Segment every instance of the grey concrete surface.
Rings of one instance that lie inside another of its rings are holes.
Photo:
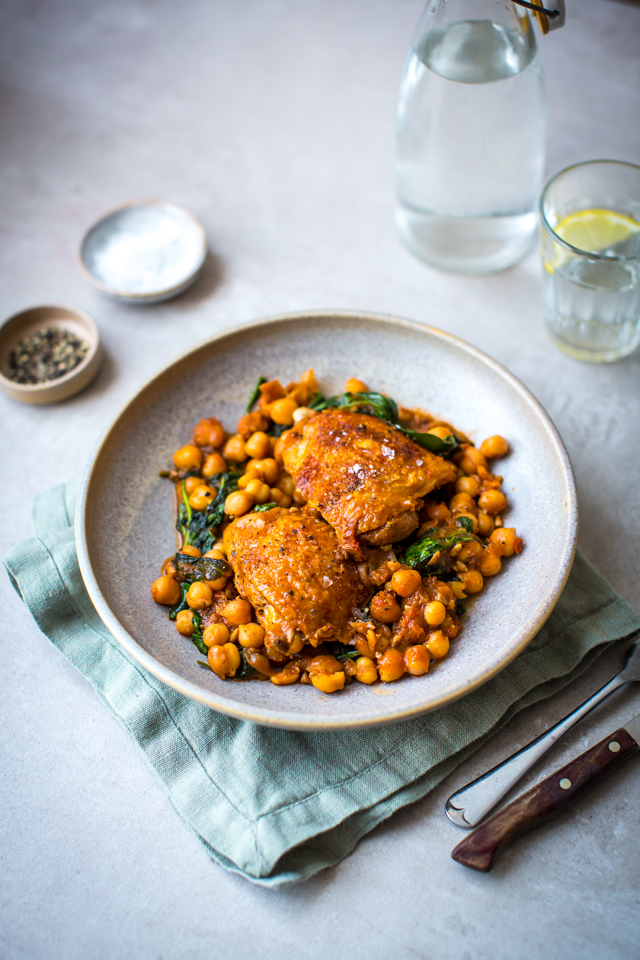
[[[31,533],[30,501],[37,491],[80,472],[102,431],[139,384],[184,348],[231,324],[276,312],[316,307],[365,308],[416,318],[458,334],[497,357],[529,386],[551,414],[572,456],[581,497],[581,548],[638,611],[640,353],[612,366],[583,366],[557,353],[546,340],[541,321],[541,270],[536,253],[510,272],[482,279],[456,279],[421,266],[397,242],[393,224],[393,128],[398,75],[422,6],[415,0],[193,0],[179,5],[168,0],[5,0],[0,9],[0,272],[3,316],[42,302],[67,302],[87,309],[100,325],[108,357],[88,391],[56,408],[31,409],[0,396],[0,430],[4,468],[1,531],[2,551]],[[448,859],[461,834],[441,813],[446,795],[567,712],[616,671],[621,653],[613,650],[571,689],[518,717],[434,793],[371,833],[342,864],[297,887],[273,892],[258,889],[212,864],[172,810],[139,753],[90,688],[39,632],[2,577],[0,823],[0,956],[13,960],[102,958],[340,958],[450,960],[629,959],[638,956],[640,762],[633,760],[564,816],[513,845],[489,876],[476,875]],[[604,156],[640,162],[640,7],[606,0],[570,0],[566,29],[539,40],[549,93],[548,173],[572,161]],[[99,215],[121,202],[154,195],[185,204],[203,219],[212,247],[205,271],[192,290],[166,305],[137,309],[108,300],[84,282],[74,259],[81,234]],[[634,690],[620,693],[551,754],[528,782],[555,768],[639,709]]]

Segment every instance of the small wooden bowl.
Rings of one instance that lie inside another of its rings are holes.
[[[74,395],[86,387],[97,374],[102,356],[99,330],[93,319],[83,311],[55,305],[45,305],[31,308],[11,316],[0,328],[0,386],[11,398],[32,404],[45,404],[59,402]],[[61,377],[35,384],[19,384],[10,378],[9,355],[21,339],[47,327],[55,327],[66,330],[83,340],[89,347],[88,353],[76,367]]]

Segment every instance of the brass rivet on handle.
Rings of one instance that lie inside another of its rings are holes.
[[[571,788],[572,784],[571,780],[567,778],[563,778],[559,781],[559,785],[563,790],[567,790]]]
[[[608,747],[610,751],[615,753],[619,752],[621,748],[619,743],[615,741],[613,741],[608,744]]]

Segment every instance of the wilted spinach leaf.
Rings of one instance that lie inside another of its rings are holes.
[[[224,504],[227,496],[238,489],[238,480],[242,474],[229,471],[215,476],[211,479],[214,485],[218,486],[218,493],[206,510],[200,511],[191,511],[186,498],[186,490],[183,498],[189,511],[187,534],[184,538],[183,546],[193,545],[205,553],[213,547],[217,537],[217,529],[224,517]]]
[[[268,503],[260,504],[256,505],[251,512],[264,512],[276,507],[278,505],[274,502],[266,502]]]
[[[189,609],[186,599],[186,595],[190,584],[186,582],[180,584],[180,590],[181,592],[180,599],[174,606],[170,607],[168,615],[171,621],[175,621],[178,613]]]
[[[251,395],[246,408],[246,412],[249,413],[255,403],[258,399],[260,395],[260,386],[268,381],[263,375],[259,376]]]
[[[354,660],[360,657],[361,655],[357,650],[353,648],[338,642],[334,643],[334,655],[339,661]]]
[[[408,548],[405,554],[405,563],[420,570],[425,567],[437,552],[449,551],[456,544],[478,539],[472,534],[466,531],[434,528]],[[433,568],[432,573],[440,572]]]
[[[199,580],[215,580],[225,574],[230,573],[231,569],[227,561],[215,558],[203,557],[193,557],[187,554],[177,552],[173,561],[180,573],[190,581]]]
[[[458,516],[456,519],[459,526],[461,526],[469,533],[473,534],[473,521],[471,517],[465,516]]]

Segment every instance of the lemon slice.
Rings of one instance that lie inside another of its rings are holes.
[[[631,236],[640,232],[640,223],[631,217],[613,210],[601,209],[587,209],[570,214],[558,222],[554,231],[563,240],[572,246],[584,251],[596,253],[612,252],[615,256],[615,246],[625,241]]]

